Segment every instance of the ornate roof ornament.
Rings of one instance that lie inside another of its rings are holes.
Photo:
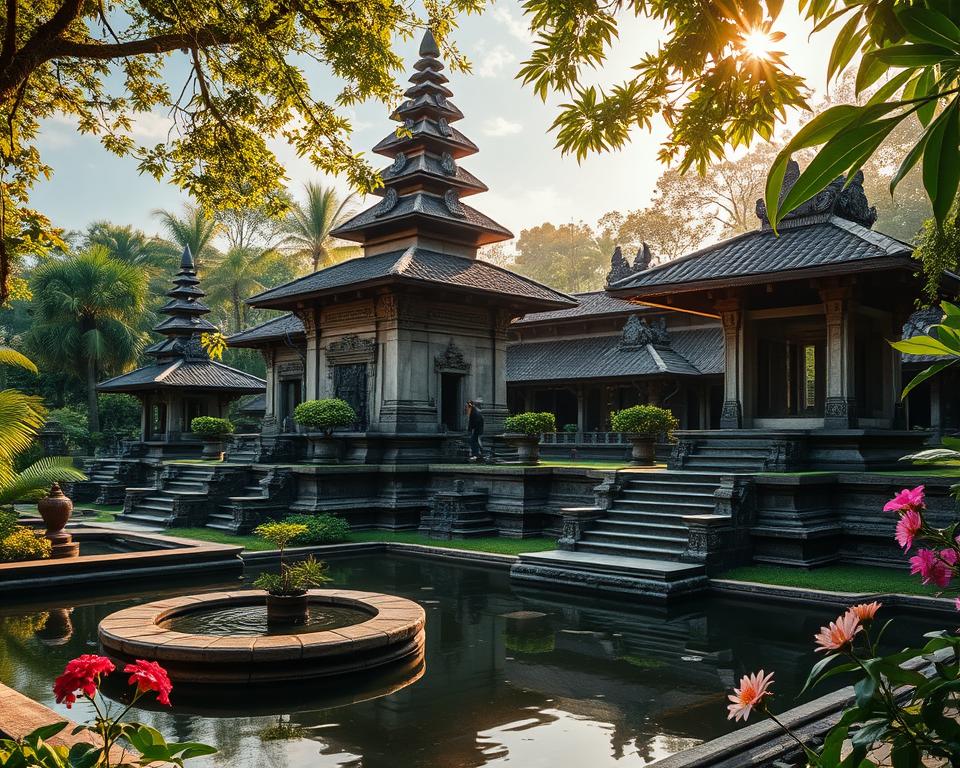
[[[634,273],[625,257],[623,256],[621,247],[617,245],[611,257],[611,267],[607,275],[606,282],[608,286],[618,281],[631,276]]]
[[[443,197],[444,203],[449,212],[456,216],[465,217],[465,211],[459,200],[459,196],[455,190],[450,189],[445,192]]]
[[[652,262],[652,253],[650,247],[646,242],[642,242],[641,246],[638,250],[633,263],[632,270],[635,273],[644,271],[650,267]]]
[[[636,315],[631,315],[626,322],[621,333],[621,339],[618,347],[622,350],[635,350],[648,345],[659,346],[668,346],[670,342],[670,337],[666,327],[666,319],[661,316],[651,325],[646,318],[641,318]]]
[[[451,371],[456,372],[469,373],[471,367],[470,363],[466,361],[463,351],[456,345],[453,339],[451,339],[443,352],[435,357],[434,364],[434,370],[438,372],[443,371]]]
[[[374,214],[377,217],[383,216],[391,211],[397,205],[399,198],[398,194],[395,188],[391,187],[387,189],[387,190],[382,199],[377,205]]]
[[[388,171],[391,175],[396,175],[403,171],[407,164],[408,160],[406,154],[402,152],[399,152],[394,159],[394,161],[389,168]]]
[[[838,177],[814,197],[798,206],[783,217],[780,224],[787,227],[810,223],[831,215],[840,217],[870,228],[877,221],[877,213],[875,207],[870,206],[863,187],[864,175],[859,170],[847,184],[844,176]],[[781,203],[800,176],[799,164],[791,159],[786,170],[779,198]],[[756,205],[756,211],[763,228],[769,228],[770,224],[764,199],[758,199]]]
[[[449,152],[444,152],[441,157],[441,161],[440,162],[442,171],[446,174],[452,176],[456,174],[456,167],[455,162],[452,156]]]
[[[449,137],[453,135],[453,132],[446,118],[441,117],[438,121],[438,129],[441,135],[445,137]]]

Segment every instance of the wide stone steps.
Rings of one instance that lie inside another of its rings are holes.
[[[685,527],[683,523],[683,513],[672,512],[668,513],[655,511],[644,512],[610,509],[603,518],[594,523],[595,526],[605,522],[632,524],[647,524]]]
[[[687,529],[679,517],[674,523],[665,522],[635,521],[630,519],[610,518],[604,518],[593,525],[588,533],[636,534],[641,535],[672,535],[685,537]]]
[[[597,531],[593,529],[584,534],[582,541],[588,544],[613,544],[644,549],[648,548],[675,550],[679,552],[684,549],[686,541],[686,535],[673,534],[669,531],[659,531],[655,533],[642,533],[612,532],[604,530]]]
[[[682,549],[672,546],[643,546],[633,543],[619,544],[589,540],[584,539],[577,543],[576,552],[593,553],[644,559],[673,561],[677,560],[682,553]]]
[[[717,485],[709,485],[705,484],[687,487],[677,487],[672,484],[667,485],[637,487],[633,486],[625,487],[618,498],[622,500],[636,499],[641,500],[651,498],[667,501],[672,500],[678,500],[699,499],[705,502],[712,501]]]
[[[233,516],[232,512],[218,511],[208,515],[207,522],[205,527],[229,533],[233,533]]]

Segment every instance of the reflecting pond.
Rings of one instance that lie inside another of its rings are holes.
[[[512,586],[505,571],[397,556],[331,558],[332,586],[397,594],[417,601],[428,611],[425,667],[397,669],[372,677],[333,682],[294,683],[268,691],[239,690],[220,697],[174,688],[172,710],[142,712],[140,717],[176,740],[198,740],[217,745],[221,754],[189,765],[270,768],[457,768],[516,765],[524,768],[637,767],[732,730],[725,717],[726,693],[741,674],[761,668],[776,671],[776,709],[791,707],[813,660],[812,635],[836,610],[712,597],[664,609]],[[237,587],[236,582],[173,583],[165,579],[163,589],[79,596],[74,600],[0,606],[0,681],[66,714],[52,699],[52,681],[71,657],[96,651],[96,627],[101,618],[121,608],[171,595]],[[890,647],[902,647],[938,625],[934,617],[903,614],[886,637]],[[69,714],[80,720],[90,713],[79,704]]]

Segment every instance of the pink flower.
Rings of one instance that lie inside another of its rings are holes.
[[[922,526],[922,519],[918,512],[911,508],[906,510],[901,516],[896,526],[895,538],[905,552],[912,547],[914,538],[920,530]]]
[[[171,706],[169,695],[172,690],[172,685],[165,669],[157,663],[138,659],[135,663],[126,665],[123,671],[131,674],[128,683],[137,686],[138,694],[149,690],[156,691],[158,703],[167,706]]]
[[[957,611],[960,611],[960,597],[956,597],[958,598],[955,598],[955,607]]]
[[[863,624],[873,620],[877,612],[881,607],[882,603],[875,601],[873,602],[854,605],[848,609],[847,613],[855,615],[858,621]]]
[[[728,707],[728,719],[741,720],[746,721],[753,707],[758,705],[764,698],[773,694],[769,689],[775,673],[764,674],[763,669],[751,675],[745,675],[741,679],[739,688],[735,688],[733,694],[727,697],[732,702]]]
[[[934,584],[940,588],[946,588],[950,583],[952,576],[950,565],[942,559],[943,553],[951,553],[946,557],[950,560],[956,561],[956,553],[952,550],[944,550],[940,555],[932,550],[922,548],[914,557],[910,558],[911,574],[920,574],[923,584]]]
[[[849,610],[827,626],[822,627],[819,633],[814,636],[817,646],[816,651],[827,651],[842,650],[848,647],[854,638],[863,628],[856,613]]]
[[[925,508],[924,499],[924,486],[921,485],[913,489],[903,489],[884,505],[883,511],[888,512],[898,512],[902,510],[909,509],[918,512]]]
[[[62,674],[54,680],[54,692],[57,703],[65,703],[69,709],[76,700],[78,691],[89,698],[93,697],[97,690],[101,675],[111,673],[115,668],[113,663],[105,657],[91,654],[85,654],[68,662]]]

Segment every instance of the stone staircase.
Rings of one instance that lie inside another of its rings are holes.
[[[231,436],[226,452],[226,460],[233,463],[258,463],[260,456],[260,437],[259,433],[254,433],[250,434],[236,434]]]
[[[685,515],[713,514],[715,505],[714,493],[720,484],[720,475],[708,473],[666,472],[644,472],[624,475],[625,479],[620,490],[603,516],[594,521],[582,534],[574,551],[652,559],[679,560],[683,554],[687,543],[687,527],[682,520]]]
[[[61,484],[65,493],[76,503],[90,502],[99,504],[112,505],[123,503],[127,486],[132,483],[143,482],[146,473],[145,468],[135,461],[123,460],[112,457],[85,460],[82,468],[89,479],[82,481],[74,481]]]
[[[246,484],[234,495],[228,497],[206,516],[206,527],[233,534],[246,534],[266,519],[282,516],[289,511],[289,506],[294,497],[296,481],[291,470],[273,466],[262,476],[249,478]]]
[[[124,502],[124,509],[117,519],[121,521],[157,527],[191,526],[205,524],[211,505],[216,503],[216,498],[243,486],[246,481],[247,473],[244,469],[219,466],[214,467],[190,464],[170,464],[163,470],[157,488],[128,488]]]

